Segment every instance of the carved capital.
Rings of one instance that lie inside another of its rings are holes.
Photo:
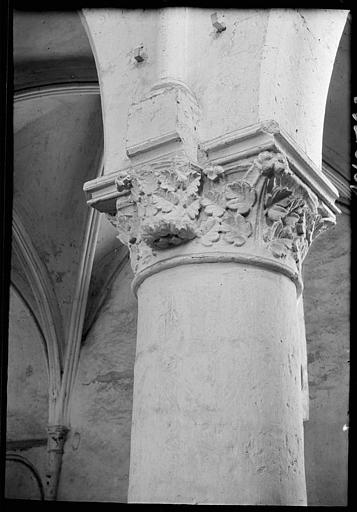
[[[62,454],[67,435],[69,429],[62,425],[51,425],[47,427],[48,435],[48,440],[47,451]]]
[[[148,267],[161,261],[180,256],[216,254],[243,255],[245,261],[258,259],[280,263],[296,274],[300,274],[302,263],[313,239],[336,220],[334,214],[301,179],[294,174],[285,155],[277,151],[264,151],[241,161],[227,173],[223,167],[211,164],[201,167],[191,161],[183,154],[177,153],[134,167],[118,174],[115,181],[117,189],[116,214],[108,216],[118,230],[118,238],[130,248],[134,273],[138,273]]]
[[[109,216],[110,220],[114,223],[118,230],[120,240],[130,248],[133,258],[139,261],[143,257],[149,257],[159,251],[176,247],[197,237],[198,220],[200,208],[200,200],[199,189],[201,181],[201,169],[182,155],[175,155],[138,166],[127,172],[119,173],[116,179],[116,183],[119,194],[116,203],[116,217]]]

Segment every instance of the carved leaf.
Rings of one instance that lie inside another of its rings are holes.
[[[301,216],[299,221],[296,225],[297,234],[300,236],[304,235],[309,245],[312,241],[313,233],[316,225],[316,220],[320,217],[317,213],[310,210],[306,209],[303,216]]]
[[[219,217],[220,217],[224,214],[225,210],[224,208],[223,208],[213,201],[207,198],[202,198],[201,203],[204,208],[205,213],[210,216]]]
[[[270,245],[270,248],[274,256],[281,258],[287,256],[288,252],[292,247],[293,241],[289,239],[278,238],[278,239],[272,241]]]
[[[120,241],[128,245],[133,242],[132,239],[136,240],[136,228],[137,218],[135,214],[132,210],[132,207],[123,211],[119,210],[116,215],[116,227],[118,231],[118,237]]]
[[[283,173],[288,170],[288,166],[282,154],[280,153],[268,152],[270,151],[261,152],[255,162],[256,166],[259,168],[260,172],[264,175],[271,175],[274,171],[277,173]]]
[[[208,214],[206,215],[220,217],[224,214],[225,210],[218,205],[212,203],[212,204],[207,205],[206,209],[205,207],[205,212]]]
[[[279,221],[283,218],[288,215],[288,210],[285,208],[277,204],[275,204],[267,210],[267,215],[270,220],[274,222]]]
[[[179,245],[195,238],[196,234],[193,226],[183,220],[168,221],[167,219],[162,219],[157,222],[144,224],[142,226],[142,238],[151,248],[164,249]]]
[[[225,196],[227,201],[226,205],[229,209],[237,211],[238,214],[244,215],[248,213],[255,202],[256,197],[256,193],[249,183],[242,181],[240,182],[235,182],[227,185]]]
[[[293,212],[289,214],[288,214],[284,220],[284,222],[286,225],[295,227],[300,218],[299,214],[295,213],[297,212]]]
[[[221,231],[225,233],[224,238],[227,242],[235,245],[236,246],[242,246],[246,242],[248,237],[252,235],[252,227],[251,223],[244,218],[241,214],[237,213],[235,214],[229,213],[222,223],[221,227]]]
[[[277,220],[272,226],[264,231],[264,240],[269,243],[269,247],[273,255],[278,258],[282,258],[287,256],[289,251],[293,249],[294,245],[294,240],[296,239],[296,235],[294,234],[293,227],[288,225],[284,225],[283,220]]]
[[[192,182],[187,186],[186,190],[186,194],[189,196],[196,195],[198,191],[200,183],[200,176],[199,176],[195,178],[194,178]]]
[[[201,233],[204,235],[200,237],[200,239],[201,243],[206,246],[212,246],[213,244],[214,243],[218,241],[220,237],[219,228],[220,230],[220,223],[215,220],[210,218],[206,221],[205,221],[201,227]]]
[[[181,183],[185,183],[188,179],[192,171],[185,165],[183,166],[176,166],[173,172],[175,174],[177,181]]]
[[[273,227],[267,227],[263,232],[263,240],[268,243],[270,242],[270,241],[273,237]]]
[[[154,173],[150,172],[146,172],[142,174],[136,179],[136,180],[138,184],[138,192],[142,194],[149,195],[153,194],[157,189],[158,187],[158,182],[157,178]]]
[[[276,181],[270,179],[267,188],[271,192],[267,195],[265,203],[266,207],[265,212],[269,220],[273,222],[283,220],[285,225],[294,226],[299,220],[304,202],[299,198],[292,198],[293,191],[285,187],[277,186],[274,189],[269,186]]]
[[[294,234],[292,229],[291,226],[285,226],[282,230],[280,236],[282,238],[292,239],[294,238]]]
[[[280,221],[274,223],[272,233],[272,238],[281,238],[284,227],[282,220],[278,220]]]
[[[145,217],[147,217],[149,218],[156,215],[158,213],[159,209],[156,205],[151,202],[148,202],[148,203],[144,205],[145,210]]]
[[[131,187],[132,189],[132,181],[130,176],[125,172],[120,172],[115,180],[115,182],[118,192],[122,192],[126,190],[130,190]]]
[[[186,209],[187,214],[193,221],[197,216],[199,212],[200,204],[200,203],[199,199],[197,199],[187,206]]]
[[[164,194],[156,194],[152,196],[152,200],[154,205],[156,208],[164,213],[168,213],[172,211],[177,201],[175,201],[175,196],[170,194],[171,193],[168,193]]]
[[[323,232],[330,227],[334,225],[334,220],[330,218],[326,217],[325,218],[320,215],[318,215],[318,216],[315,223],[314,229],[312,234],[315,239],[318,236]]]
[[[269,180],[267,188],[267,192],[268,192],[265,203],[266,208],[268,208],[274,204],[278,203],[285,206],[287,203],[286,199],[290,197],[292,193],[292,191],[285,187],[277,187],[273,188],[274,186],[274,180]]]
[[[162,171],[158,177],[159,179],[159,186],[164,190],[166,190],[170,192],[174,192],[176,191],[178,187],[177,178],[177,174],[169,170],[165,171]]]
[[[309,244],[306,239],[302,237],[297,237],[293,242],[292,250],[293,256],[297,264],[300,265],[306,255],[308,250]]]
[[[203,172],[207,177],[208,178],[213,181],[220,177],[220,176],[224,174],[224,170],[223,167],[219,166],[209,165],[203,169]]]

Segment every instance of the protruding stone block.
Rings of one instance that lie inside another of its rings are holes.
[[[138,103],[132,105],[128,117],[127,144],[127,155],[132,158],[145,153],[151,153],[158,148],[165,152],[164,146],[170,150],[184,147],[186,151],[193,159],[197,159],[197,134],[196,136],[199,109],[193,94],[185,87],[170,84],[166,84],[160,88],[152,90],[148,96]]]

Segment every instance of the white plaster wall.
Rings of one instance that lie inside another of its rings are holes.
[[[71,403],[70,426],[71,430],[66,444],[58,498],[62,500],[85,501],[105,501],[126,502],[127,497],[131,424],[133,374],[136,340],[136,300],[131,291],[130,284],[133,276],[128,263],[115,281],[108,297],[94,325],[88,334],[81,352],[76,384]]]
[[[218,36],[211,23],[211,9],[189,9],[187,38],[189,51],[187,58],[187,83],[193,90],[201,107],[201,117],[199,125],[199,135],[201,140],[207,140],[231,131],[251,125],[259,121],[259,77],[262,58],[262,53],[269,16],[269,10],[255,9],[238,10],[234,9],[217,11],[219,16],[226,25],[226,30]]]
[[[187,81],[195,93],[202,108],[202,114],[199,127],[199,136],[202,141],[260,122],[274,120],[284,129],[317,165],[321,165],[323,125],[327,94],[336,53],[348,12],[343,10],[315,9],[230,9],[217,11],[220,18],[226,25],[226,30],[219,35],[214,32],[210,19],[211,9],[189,9]]]

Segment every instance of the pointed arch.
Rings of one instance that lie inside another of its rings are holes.
[[[56,401],[59,393],[61,381],[63,351],[64,345],[61,313],[59,309],[57,299],[45,266],[39,256],[21,220],[19,214],[14,207],[12,225],[13,241],[13,250],[18,258],[24,270],[36,301],[39,312],[41,328],[45,339],[46,347],[49,378],[49,422],[54,414]]]

